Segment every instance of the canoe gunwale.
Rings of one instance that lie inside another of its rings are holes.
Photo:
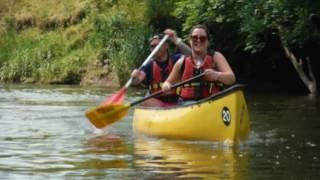
[[[144,109],[153,109],[157,110],[157,109],[161,110],[172,109],[181,108],[191,106],[195,106],[206,102],[215,100],[222,97],[229,95],[231,93],[240,89],[244,89],[245,85],[243,84],[235,84],[215,94],[200,100],[193,103],[188,104],[184,105],[175,106],[167,107],[158,107],[142,106],[138,106],[135,108]]]

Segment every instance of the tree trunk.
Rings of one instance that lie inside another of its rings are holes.
[[[286,55],[293,65],[300,78],[304,84],[305,84],[308,89],[310,93],[311,96],[316,95],[317,91],[316,79],[315,78],[312,70],[312,66],[310,61],[308,57],[305,58],[305,61],[304,61],[300,58],[301,59],[297,59],[293,53],[289,49],[286,45],[281,34],[280,29],[278,29],[279,34],[279,38],[282,46],[284,50]],[[307,63],[307,72],[309,73],[307,77],[306,73],[303,68],[303,64],[304,62]]]
[[[282,47],[284,48],[286,55],[293,65],[300,78],[306,86],[308,89],[311,95],[313,95],[317,93],[317,89],[316,82],[312,69],[311,63],[308,57],[304,60],[307,64],[307,72],[309,72],[309,76],[308,77],[303,69],[303,60],[301,59],[298,60],[294,55],[289,49],[289,48],[282,43]]]

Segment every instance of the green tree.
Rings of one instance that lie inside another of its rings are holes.
[[[177,22],[177,18],[173,15],[175,0],[168,0],[162,1],[164,0],[146,0],[146,11],[145,16],[146,14],[146,19],[150,25],[153,31],[157,32],[161,32],[165,29],[169,27],[171,28],[180,29],[181,27],[180,28],[181,23]]]
[[[264,47],[264,39],[259,36],[261,34],[265,34],[269,32],[276,36],[277,36],[286,55],[293,65],[300,78],[308,88],[311,94],[317,93],[316,80],[313,73],[309,55],[310,57],[310,52],[306,48],[310,42],[319,42],[320,38],[319,30],[313,22],[312,18],[320,15],[320,5],[319,1],[315,1],[309,0],[305,1],[299,0],[272,0],[264,1],[260,0],[256,1],[252,0],[244,4],[240,12],[241,18],[241,33],[246,34],[246,49],[256,51],[254,50],[259,50]],[[259,27],[256,29],[251,27],[255,25]],[[314,44],[314,45],[319,47],[320,43]]]
[[[311,43],[315,43],[314,46],[320,47],[319,24],[315,23],[315,19],[319,18],[320,14],[320,2],[311,0],[235,0],[223,1],[225,0],[198,0],[194,1],[190,0],[180,0],[176,5],[175,15],[181,20],[186,22],[183,25],[183,30],[188,31],[194,25],[200,23],[206,24],[210,28],[210,33],[219,44],[215,46],[227,47],[222,43],[228,40],[225,34],[232,38],[232,43],[235,43],[234,47],[240,47],[247,51],[254,53],[261,51],[265,47],[267,38],[271,35],[275,36],[279,39],[284,52],[295,68],[299,76],[312,94],[316,93],[316,81],[313,74],[311,64],[309,60],[310,52],[306,48]]]

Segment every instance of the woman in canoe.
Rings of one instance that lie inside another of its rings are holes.
[[[179,60],[174,66],[167,80],[163,83],[162,90],[166,91],[170,90],[172,84],[189,79],[194,76],[203,72],[205,72],[205,76],[197,81],[181,87],[180,97],[184,101],[196,101],[209,96],[221,90],[221,84],[230,85],[235,82],[235,76],[233,72],[226,59],[220,52],[216,51],[212,54],[208,54],[207,50],[209,41],[208,38],[208,32],[206,26],[202,25],[197,25],[192,28],[190,35],[190,43],[192,52],[191,56],[187,56]],[[173,42],[178,41],[176,44],[180,44],[179,43],[179,38],[176,37],[176,33],[169,30],[165,32],[170,35]]]

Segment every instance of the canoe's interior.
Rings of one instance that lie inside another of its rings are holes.
[[[244,87],[244,85],[242,84],[235,84],[215,94],[208,97],[192,103],[184,105],[173,106],[165,107],[159,107],[141,106],[137,106],[137,108],[142,109],[162,109],[160,110],[167,109],[171,109],[183,107],[199,105],[200,104],[209,101],[213,101],[228,95],[238,90],[242,90]]]

